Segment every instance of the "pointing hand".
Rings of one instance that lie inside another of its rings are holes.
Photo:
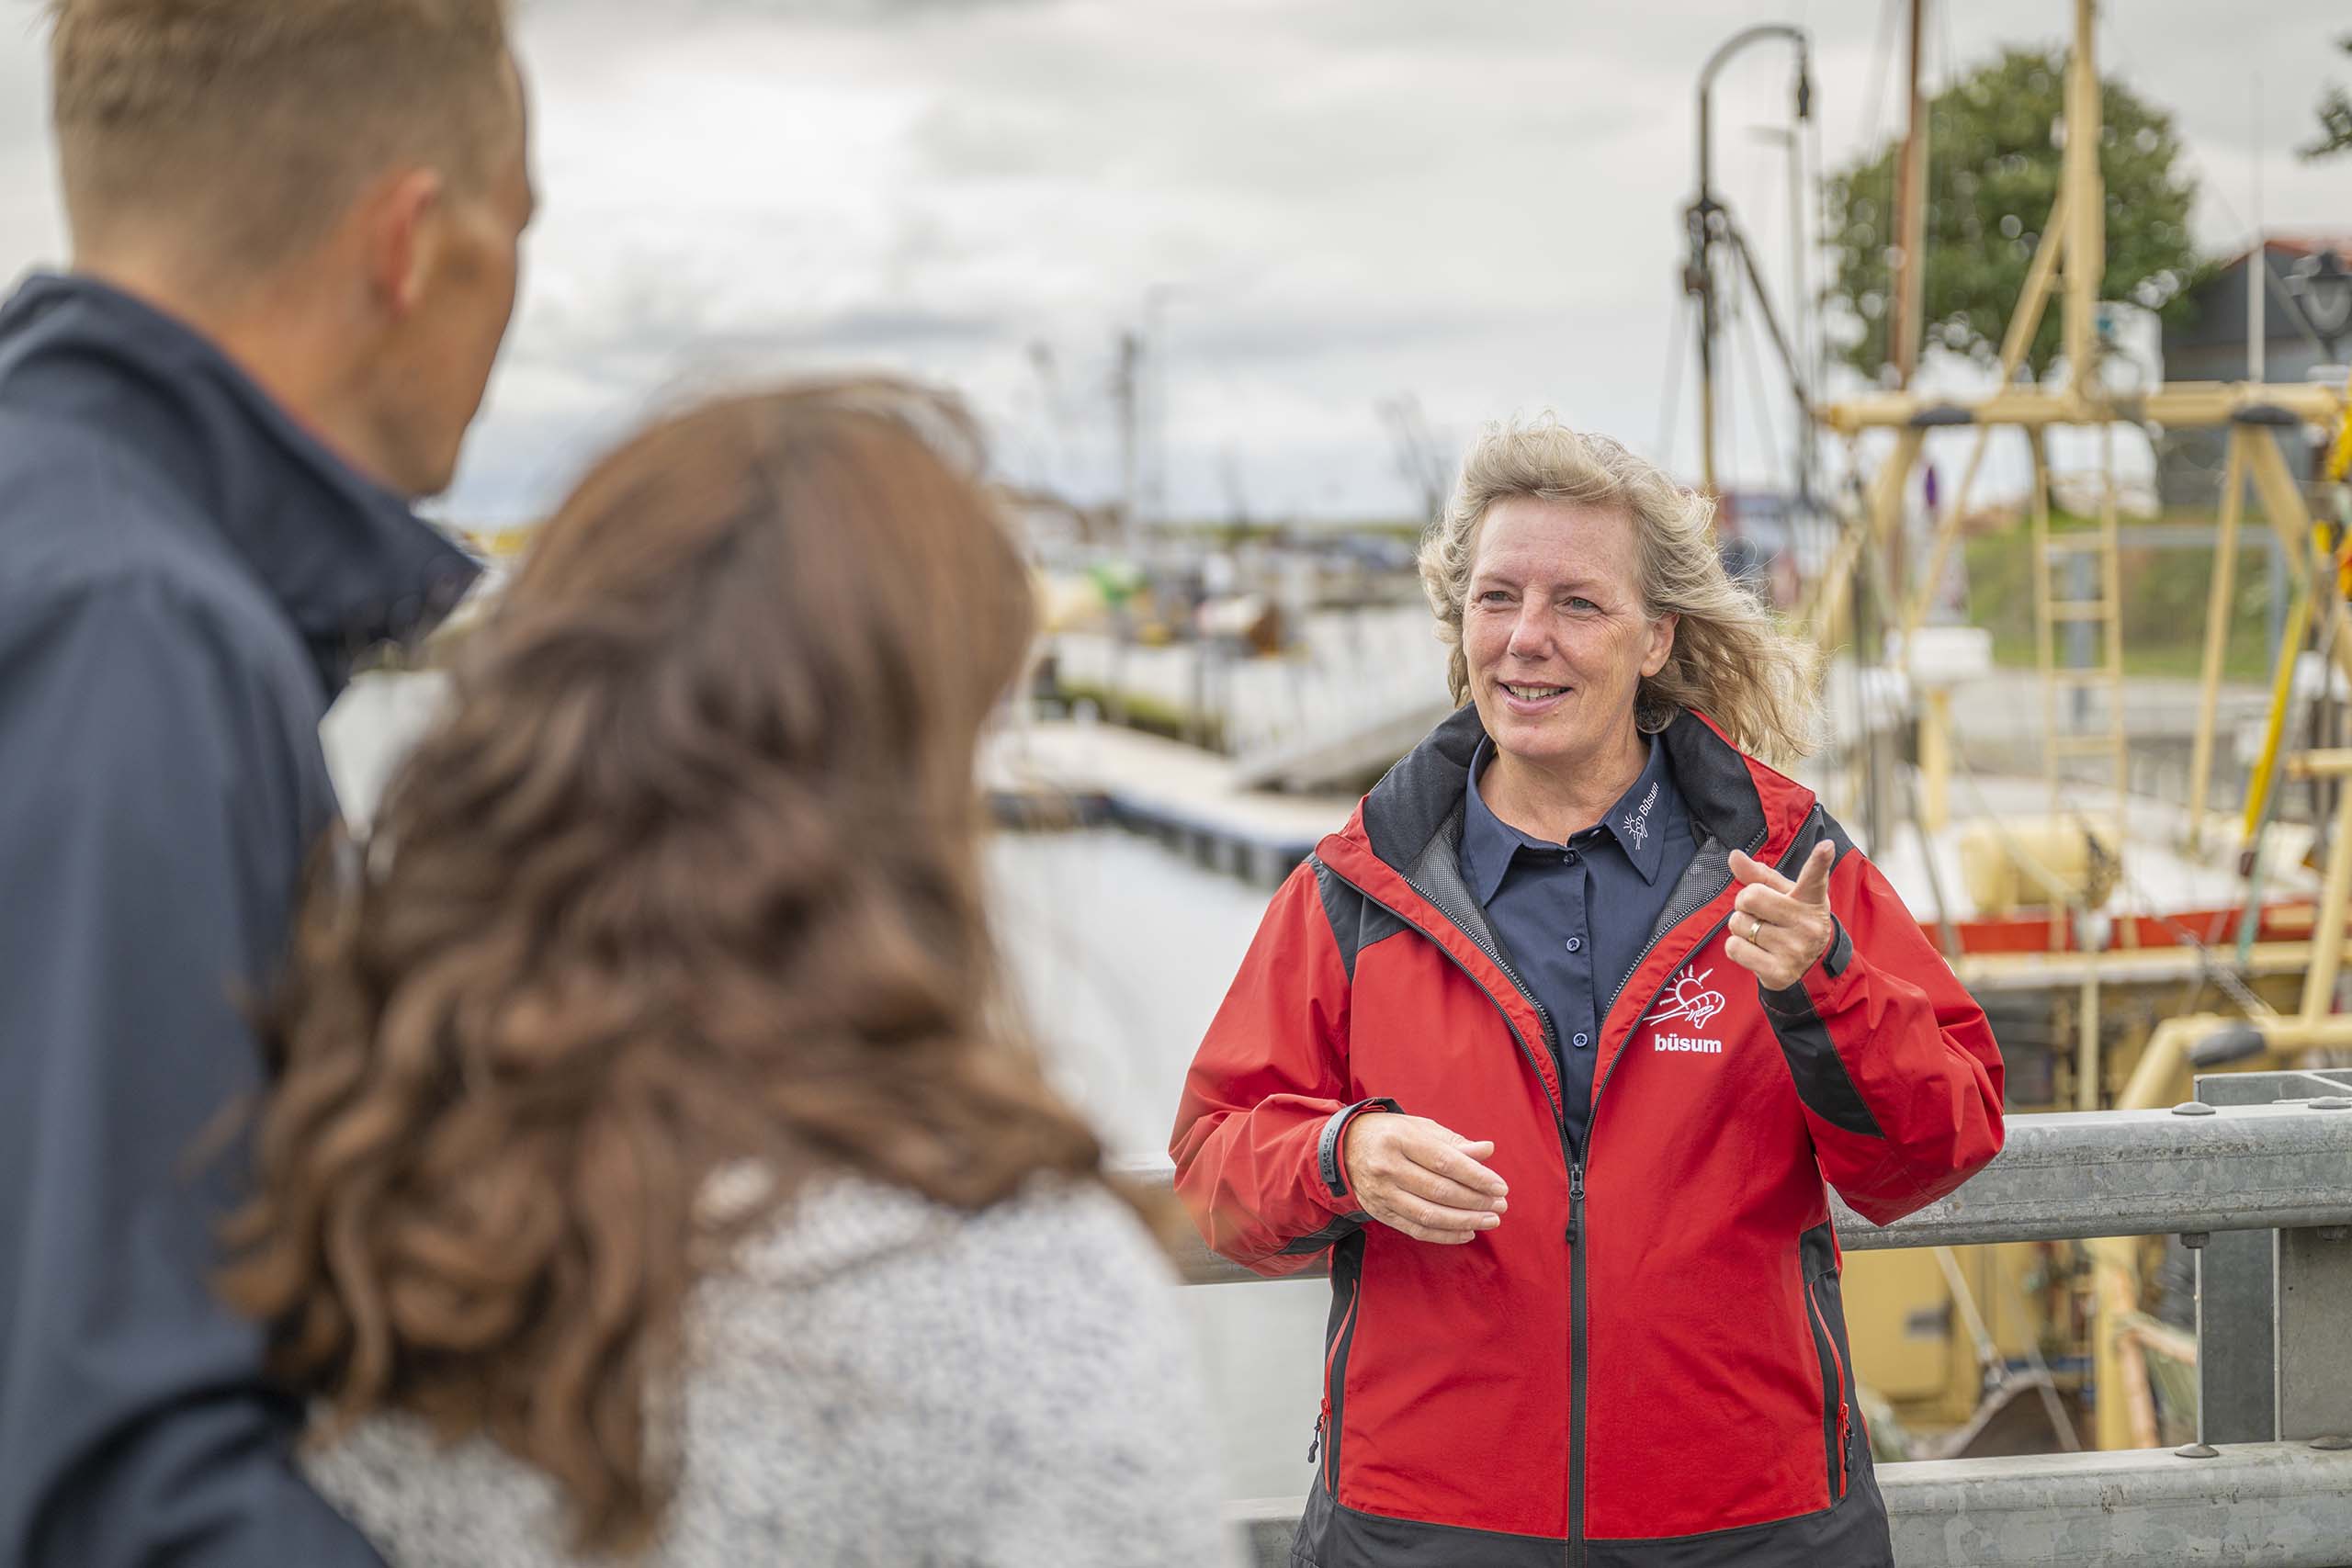
[[[1795,881],[1735,850],[1729,866],[1741,889],[1736,897],[1725,952],[1732,960],[1755,974],[1760,987],[1781,990],[1798,984],[1827,950],[1836,931],[1829,905],[1828,884],[1835,855],[1834,846],[1826,840],[1815,846]]]

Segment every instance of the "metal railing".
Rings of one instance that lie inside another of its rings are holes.
[[[1877,1226],[1835,1204],[1838,1238],[1849,1250],[2181,1234],[2199,1258],[2200,1439],[2183,1448],[1889,1463],[1877,1469],[1902,1568],[1986,1568],[2126,1562],[2147,1568],[2224,1562],[2256,1568],[2336,1568],[2352,1563],[2352,1073],[2279,1072],[2201,1077],[2198,1100],[2170,1110],[2011,1116],[2004,1153],[1955,1194],[1888,1226]],[[1261,1562],[1283,1563],[1302,1498],[1238,1503],[1229,1513]],[[1251,1280],[1261,1277],[1197,1247],[1179,1263],[1191,1284]]]

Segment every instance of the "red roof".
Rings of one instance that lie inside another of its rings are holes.
[[[2285,233],[2273,231],[2265,235],[2266,248],[2274,255],[2302,257],[2332,250],[2352,261],[2352,232],[2332,234],[2324,232]],[[2232,254],[2223,265],[2232,267],[2244,263],[2251,254],[2250,246]]]

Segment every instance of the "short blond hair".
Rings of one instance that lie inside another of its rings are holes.
[[[166,224],[192,243],[188,266],[249,274],[293,258],[323,235],[373,175],[404,158],[437,167],[453,185],[478,190],[492,173],[488,152],[512,111],[506,0],[50,0],[52,118],[76,245],[101,243],[126,224]]]
[[[1608,436],[1570,430],[1548,413],[1534,421],[1489,424],[1464,460],[1453,499],[1423,541],[1419,562],[1424,587],[1450,654],[1449,684],[1457,705],[1469,697],[1469,675],[1463,643],[1464,617],[1480,525],[1494,503],[1514,496],[1622,508],[1634,522],[1645,613],[1653,619],[1673,614],[1679,620],[1668,661],[1657,675],[1643,679],[1636,698],[1636,721],[1645,732],[1661,731],[1684,708],[1712,718],[1743,750],[1768,761],[1787,761],[1808,753],[1819,742],[1818,654],[1810,640],[1790,635],[1760,599],[1728,577],[1716,547],[1712,501],[1678,486],[1668,474]]]

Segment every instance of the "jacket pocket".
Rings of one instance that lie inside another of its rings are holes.
[[[1336,1505],[1340,1475],[1339,1460],[1343,1418],[1347,1364],[1360,1305],[1363,1240],[1361,1231],[1334,1246],[1332,1259],[1333,1297],[1327,1329],[1326,1361],[1321,1405],[1308,1458],[1320,1460],[1319,1478],[1324,1490]]]
[[[1839,1283],[1830,1227],[1826,1224],[1804,1232],[1800,1240],[1801,1272],[1808,1325],[1814,1340],[1823,1395],[1823,1436],[1828,1498],[1833,1506],[1845,1496],[1849,1478],[1851,1448],[1851,1381],[1843,1341]]]

